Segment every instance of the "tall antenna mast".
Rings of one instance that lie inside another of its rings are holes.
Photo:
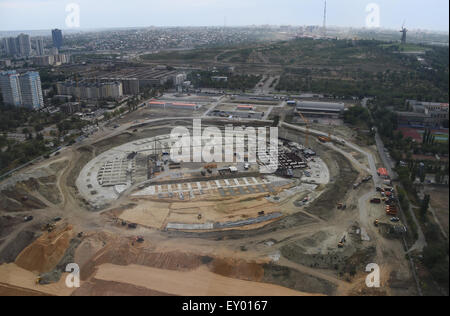
[[[325,36],[326,34],[327,18],[327,1],[325,0],[324,9],[323,26],[323,30]]]

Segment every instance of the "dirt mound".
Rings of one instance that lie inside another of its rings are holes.
[[[217,258],[212,261],[209,265],[210,271],[217,274],[224,276],[243,280],[254,281],[260,282],[264,276],[264,269],[261,264],[254,262],[247,262],[242,260],[228,259],[221,259]]]
[[[30,271],[41,273],[50,271],[58,264],[68,248],[74,233],[71,226],[67,225],[55,229],[57,230],[50,233],[45,233],[34,242],[23,250],[16,259],[16,263],[18,266]]]
[[[19,212],[23,210],[23,205],[19,202],[4,195],[5,194],[0,194],[0,210],[2,210],[8,212]]]
[[[110,237],[107,233],[100,233],[92,236],[86,237],[77,248],[74,255],[74,261],[79,265],[82,270],[86,263],[93,258],[95,254],[100,253],[98,252],[104,248],[107,242]]]
[[[10,241],[0,253],[0,264],[14,262],[17,256],[36,238],[36,234],[32,231],[21,231],[14,240]]]
[[[333,295],[337,289],[336,285],[329,282],[328,281],[311,276],[288,267],[284,267],[273,264],[264,264],[264,277],[262,281],[282,286],[299,291],[304,292],[329,295]]]
[[[164,293],[142,287],[130,284],[95,279],[90,282],[82,283],[84,284],[71,295],[74,296],[171,296],[171,294]]]
[[[21,296],[50,296],[52,295],[48,294],[29,289],[24,288],[5,284],[0,283],[0,296],[8,296],[12,297]]]
[[[8,216],[0,216],[0,238],[7,236],[14,230],[14,226],[15,226],[23,222],[23,217],[17,216],[18,217]]]
[[[36,209],[42,209],[46,207],[44,203],[27,192],[22,184],[16,184],[16,186],[7,190],[2,191],[0,194],[0,210],[7,212],[11,212],[28,211]]]
[[[203,264],[202,257],[197,255],[176,251],[164,253],[155,252],[150,249],[144,248],[138,245],[134,245],[131,239],[122,239],[110,242],[101,250],[96,254],[94,259],[87,262],[81,269],[81,279],[85,280],[95,272],[95,268],[100,265],[106,263],[110,263],[116,265],[125,266],[133,264],[162,269],[184,271],[192,270],[197,268]]]
[[[68,264],[75,262],[74,258],[75,252],[77,248],[81,243],[81,239],[77,238],[73,238],[70,242],[69,246],[65,252],[63,256],[55,268],[55,269],[47,273],[42,274],[39,283],[42,285],[56,283],[60,280],[63,273],[66,272],[66,268]]]

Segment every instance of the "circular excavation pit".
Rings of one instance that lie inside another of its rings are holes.
[[[267,160],[260,158],[264,155],[259,151],[255,162],[248,162],[248,144],[244,150],[243,160],[235,147],[234,162],[205,163],[193,162],[174,162],[170,155],[174,142],[170,135],[161,135],[136,140],[105,151],[87,163],[81,171],[76,182],[79,193],[93,209],[103,209],[118,200],[129,203],[129,207],[113,212],[115,220],[122,222],[135,223],[139,225],[160,230],[205,231],[237,229],[255,229],[299,211],[318,197],[330,180],[330,174],[325,162],[298,143],[283,143],[280,139],[277,154],[278,169],[272,173],[261,172],[267,165]],[[301,205],[292,203],[292,199],[299,200]],[[265,150],[264,154],[272,154]]]

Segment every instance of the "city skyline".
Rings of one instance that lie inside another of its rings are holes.
[[[156,1],[132,0],[125,2],[99,0],[91,3],[85,0],[71,1],[41,0],[0,0],[0,31],[41,30],[60,28],[64,30],[70,29],[66,24],[66,19],[70,12],[66,12],[66,6],[71,3],[79,4],[80,11],[80,28],[71,28],[75,30],[80,29],[141,27],[158,26],[220,26],[275,25],[322,25],[324,1],[314,0],[280,0],[275,7],[272,0],[248,0],[244,1],[230,0],[184,0]],[[422,1],[416,0],[400,0],[395,2],[387,0],[370,1],[352,0],[327,0],[327,25],[341,27],[365,27],[367,15],[366,8],[369,3],[377,3],[380,9],[380,27],[384,29],[399,29],[405,20],[408,29],[417,29],[449,32],[449,1],[441,0]]]

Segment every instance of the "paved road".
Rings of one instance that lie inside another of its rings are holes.
[[[393,169],[395,166],[392,160],[387,155],[384,149],[385,147],[378,132],[376,127],[376,133],[375,138],[378,152],[383,163],[392,179],[394,180],[398,178],[397,173]],[[414,245],[408,250],[408,253],[417,250],[421,252],[423,251],[423,249],[427,244],[424,234],[421,228],[420,223],[417,218],[412,208],[411,203],[409,203],[409,210],[402,210],[402,212],[409,212],[411,217],[415,223],[418,231],[418,238]],[[363,107],[367,107],[368,98],[364,98],[361,103]],[[370,110],[369,113],[371,115]]]
[[[387,154],[384,149],[385,148],[380,136],[379,135],[378,131],[377,130],[375,137],[376,144],[380,157],[392,180],[394,180],[398,178],[397,174],[393,169],[395,166],[392,160],[387,155]]]
[[[395,165],[393,161],[388,157],[386,152],[384,150],[384,143],[383,143],[379,134],[377,128],[375,128],[376,133],[375,136],[376,145],[381,159],[383,163],[389,174],[393,180],[397,178],[397,175],[393,169],[394,169]],[[365,108],[369,110],[369,115],[372,117],[371,113],[367,106],[367,104],[370,99],[371,98],[365,98],[361,100],[361,105]]]

